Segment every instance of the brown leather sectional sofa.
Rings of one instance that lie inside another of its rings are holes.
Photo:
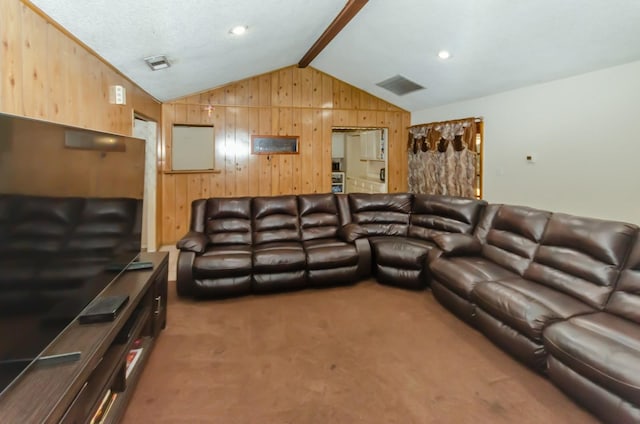
[[[402,193],[398,194],[326,194],[270,197],[201,199],[192,203],[191,231],[179,242],[177,287],[180,295],[203,296],[226,296],[352,283],[373,274],[379,282],[411,289],[430,287],[437,301],[524,363],[550,378],[560,388],[605,421],[615,423],[640,422],[640,242],[637,225],[568,215],[512,205],[497,205],[471,199]]]

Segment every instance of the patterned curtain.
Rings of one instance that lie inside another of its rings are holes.
[[[415,193],[436,194],[467,197],[475,197],[477,156],[476,147],[476,123],[474,118],[468,119],[435,123],[413,126],[409,130],[408,179],[409,191]]]

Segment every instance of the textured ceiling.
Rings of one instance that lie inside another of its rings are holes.
[[[591,71],[640,59],[640,0],[371,0],[310,65],[408,110],[413,111]],[[191,0],[183,2],[172,0],[31,0],[34,4],[156,98],[163,101],[194,93],[297,63],[343,7],[347,0]],[[398,74],[428,88],[399,97],[375,85]],[[158,54],[166,54],[173,66],[153,73],[141,59]],[[231,36],[228,29],[237,24],[248,25],[249,31],[242,37]],[[453,56],[445,62],[436,56],[440,49],[448,49]]]

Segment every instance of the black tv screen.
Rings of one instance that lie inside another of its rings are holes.
[[[106,286],[116,279],[124,267],[140,253],[144,180],[144,140],[96,132],[13,116],[0,114],[0,392],[5,390],[38,358],[40,354]]]

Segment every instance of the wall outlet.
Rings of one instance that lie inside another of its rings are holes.
[[[126,90],[124,86],[114,85],[115,86],[110,86],[110,90],[109,97],[111,104],[122,105],[126,105]]]

